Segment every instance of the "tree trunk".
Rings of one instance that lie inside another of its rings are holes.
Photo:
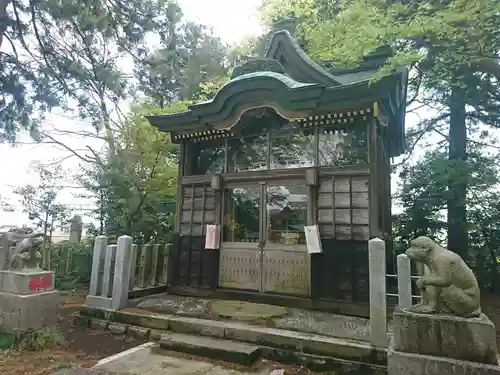
[[[447,218],[448,230],[448,248],[466,259],[468,255],[468,229],[466,215],[466,197],[468,180],[469,176],[465,165],[467,157],[467,132],[466,123],[465,92],[461,87],[453,86],[449,105],[450,109],[449,148],[449,160],[453,168],[453,172],[450,175],[448,183],[449,196],[447,202],[448,214]]]
[[[47,212],[45,213],[44,228],[44,244],[47,244],[48,238],[47,234],[48,232],[48,227],[49,213]]]

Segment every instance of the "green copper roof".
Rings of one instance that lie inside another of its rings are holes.
[[[244,112],[252,108],[265,107],[272,107],[285,118],[284,113],[289,114],[293,117],[305,117],[319,111],[340,110],[369,105],[378,102],[381,114],[381,118],[389,128],[391,135],[395,140],[391,148],[391,156],[402,154],[404,147],[404,124],[407,78],[407,68],[402,68],[392,74],[374,79],[377,72],[376,65],[380,64],[380,60],[368,60],[357,69],[327,69],[314,62],[300,47],[287,31],[280,31],[274,34],[265,57],[277,61],[273,65],[277,71],[259,71],[247,72],[259,68],[259,61],[253,61],[249,69],[241,69],[242,75],[233,78],[218,91],[213,99],[189,106],[188,111],[174,114],[149,116],[150,123],[165,132],[176,132],[201,131],[211,129],[225,129],[237,123]],[[264,62],[261,68],[266,69]]]
[[[274,72],[262,71],[258,72],[250,73],[243,75],[237,77],[231,80],[228,84],[236,82],[243,80],[251,80],[255,78],[262,77],[267,77],[281,81],[284,84],[291,89],[295,89],[303,87],[318,86],[322,86],[314,83],[307,83],[299,82],[286,75]]]

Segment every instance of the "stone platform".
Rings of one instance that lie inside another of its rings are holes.
[[[219,321],[229,321],[244,322],[250,325],[256,325],[308,333],[319,334],[333,337],[364,341],[369,341],[369,319],[347,316],[323,312],[256,303],[233,300],[223,300],[211,298],[202,298],[163,294],[154,296],[146,297],[135,301],[131,301],[130,305],[135,311],[152,312],[159,314],[191,317]],[[103,305],[98,308],[107,308]]]
[[[419,314],[409,313],[403,310],[395,310],[393,317],[393,349],[400,352],[443,357],[487,364],[498,365],[498,360],[495,325],[483,314],[479,317],[467,319],[453,316]]]
[[[396,308],[393,318],[393,335],[387,357],[388,363],[388,374],[425,375],[500,375],[500,369],[496,341],[496,333],[495,326],[484,314],[476,318],[462,318],[454,316],[419,314]]]
[[[37,330],[47,326],[55,326],[57,323],[57,315],[56,311],[59,299],[59,293],[54,290],[54,277],[53,272],[34,270],[20,271],[0,271],[0,330],[5,331],[22,331],[30,329]]]
[[[500,366],[496,365],[491,365],[449,358],[426,355],[407,353],[389,350],[388,355],[388,375],[402,374],[407,375],[500,375]]]
[[[251,355],[255,361],[254,353],[260,353],[261,358],[279,362],[300,365],[316,371],[326,371],[335,370],[341,373],[375,375],[386,374],[386,350],[379,348],[375,348],[363,341],[328,336],[323,334],[300,332],[250,324],[246,321],[221,321],[184,316],[154,313],[137,309],[128,309],[121,311],[82,307],[79,315],[75,316],[75,323],[89,328],[106,330],[119,335],[129,335],[161,343],[165,346],[181,352],[195,353],[209,358],[220,359],[221,353],[225,352],[225,358],[231,358],[230,351],[235,355]],[[238,352],[235,346],[230,345],[231,342],[244,344]]]

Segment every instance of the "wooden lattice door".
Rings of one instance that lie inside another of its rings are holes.
[[[200,288],[215,288],[217,283],[218,263],[218,252],[214,251],[209,251],[204,249],[205,236],[205,228],[207,224],[216,224],[216,219],[217,205],[221,205],[215,192],[209,185],[192,185],[183,187],[182,202],[182,208],[180,212],[180,235],[177,254],[176,265],[172,279],[173,286],[186,286]]]

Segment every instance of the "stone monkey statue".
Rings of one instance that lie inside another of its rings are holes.
[[[411,246],[405,253],[411,260],[422,263],[428,267],[429,273],[425,274],[416,282],[422,293],[422,302],[411,307],[409,311],[420,313],[441,313],[464,317],[476,317],[481,315],[480,298],[480,292],[477,280],[472,271],[459,255],[440,246],[429,238],[424,236],[420,236],[411,242]]]
[[[39,264],[42,256],[39,250],[40,250],[45,238],[44,234],[36,232],[31,229],[21,229],[16,232],[16,246],[9,263],[9,270],[24,269],[39,269]]]

